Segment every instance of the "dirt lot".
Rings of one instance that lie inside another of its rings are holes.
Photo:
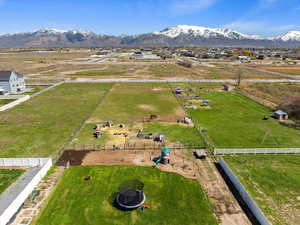
[[[219,220],[221,225],[250,225],[249,221],[234,198],[218,172],[212,160],[209,158],[205,160],[196,160],[189,156],[191,152],[184,150],[176,150],[171,153],[171,163],[167,165],[160,164],[157,168],[164,171],[177,173],[191,179],[196,179],[200,182],[208,196],[213,203],[214,213]],[[153,164],[152,159],[160,155],[160,151],[137,150],[135,151],[130,150],[126,151],[114,150],[116,151],[65,151],[63,155],[58,162],[59,165],[64,165],[68,160],[71,165],[81,165],[85,166],[90,165],[129,165],[150,166]]]

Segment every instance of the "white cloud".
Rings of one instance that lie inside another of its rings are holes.
[[[268,22],[247,21],[237,21],[224,25],[225,29],[226,28],[232,29],[243,33],[250,34],[261,34],[264,36],[272,36],[281,34],[291,30],[299,30],[300,26],[299,25],[295,25],[289,24],[290,25],[273,26],[267,23]]]
[[[171,7],[173,11],[181,13],[189,13],[200,10],[204,10],[204,9],[208,8],[213,5],[218,1],[216,0],[176,0],[172,5]]]

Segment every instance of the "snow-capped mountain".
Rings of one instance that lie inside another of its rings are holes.
[[[213,38],[219,38],[221,37],[231,39],[236,39],[240,40],[245,39],[262,39],[258,36],[246,35],[239,32],[234,31],[230,29],[222,28],[210,28],[199,26],[179,25],[177,26],[165,29],[159,32],[155,32],[152,34],[159,35],[163,35],[167,36],[171,38],[175,38],[181,35],[189,35],[194,37]]]
[[[278,37],[274,39],[276,40],[280,40],[286,42],[290,41],[293,42],[300,42],[300,31],[290,31],[286,33],[286,34],[278,36]]]
[[[211,28],[199,26],[180,25],[168,28],[161,31],[137,35],[126,35],[116,36],[96,34],[90,31],[77,29],[71,30],[61,30],[50,28],[45,28],[31,32],[16,33],[12,34],[0,35],[0,47],[57,47],[80,46],[157,46],[224,46],[273,47],[289,47],[300,46],[300,31],[292,31],[280,36],[272,38],[263,38],[257,35],[248,35],[230,29],[222,28]]]

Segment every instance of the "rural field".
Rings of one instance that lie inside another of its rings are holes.
[[[137,134],[142,130],[145,134],[150,133],[163,133],[166,137],[167,144],[175,144],[180,143],[187,147],[196,146],[200,147],[204,145],[202,138],[196,129],[191,125],[185,125],[181,123],[177,123],[177,120],[184,120],[185,113],[181,106],[173,95],[170,88],[167,84],[146,84],[132,83],[130,84],[115,84],[101,104],[100,104],[76,137],[72,141],[68,148],[74,148],[78,147],[85,148],[96,146],[111,146],[115,145],[126,146],[153,146],[155,142],[144,139],[138,139]],[[98,139],[94,137],[95,128],[97,124],[102,124],[111,119],[114,123],[114,127],[110,128],[102,128],[102,136]],[[124,123],[126,127],[122,129],[118,127],[120,123]],[[127,138],[115,134],[122,134],[127,133]],[[149,118],[151,115],[155,115],[154,119]]]
[[[0,113],[0,157],[47,157],[56,153],[68,141],[71,136],[89,116],[100,102],[102,97],[111,86],[110,84],[64,84],[29,100],[8,111]]]
[[[219,92],[213,91],[214,92],[200,94],[201,98],[210,100],[210,108],[200,109],[189,109],[188,111],[195,121],[203,128],[208,130],[207,134],[217,148],[291,148],[300,146],[300,131],[283,126],[271,118],[267,120],[263,120],[264,116],[270,116],[272,112],[265,107],[235,92],[228,93],[220,91]]]
[[[49,78],[53,77],[60,78],[83,79],[111,79],[115,78],[132,79],[182,79],[186,80],[195,79],[236,79],[238,73],[242,73],[242,79],[285,79],[271,74],[250,70],[237,65],[233,65],[222,63],[216,63],[200,62],[191,68],[187,68],[176,64],[176,60],[139,60],[121,59],[118,55],[109,57],[108,60],[101,61],[101,58],[89,58],[97,52],[82,50],[74,50],[68,51],[41,51],[1,52],[0,57],[1,63],[0,70],[15,70],[29,77],[45,77]]]
[[[8,187],[17,180],[17,178],[23,174],[24,170],[10,169],[0,169],[0,194]]]
[[[238,177],[243,184],[267,217],[273,225],[294,225],[299,224],[300,214],[300,174],[299,163],[300,157],[296,155],[247,155],[243,156],[226,156],[225,160]]]
[[[142,122],[145,120],[149,119],[150,115],[154,114],[158,116],[159,120],[173,122],[184,117],[184,112],[181,108],[176,99],[172,94],[170,89],[167,84],[147,83],[130,83],[126,84],[122,83],[120,84],[115,84],[112,88],[107,96],[91,117],[89,121],[96,122],[111,120],[115,122]]]
[[[300,76],[300,66],[295,66],[291,65],[287,66],[283,66],[279,65],[281,66],[259,66],[259,68],[275,72],[277,72],[285,74]]]
[[[121,224],[163,224],[167,225],[171,224],[175,225],[190,224],[218,224],[213,215],[209,201],[198,182],[173,173],[162,172],[149,167],[123,166],[89,166],[87,167],[72,167],[67,171],[45,207],[34,224],[44,225],[79,225],[110,224],[114,225]],[[138,180],[144,184],[144,191],[146,195],[146,204],[151,207],[143,212],[141,210],[129,211],[120,211],[113,206],[113,202],[119,187],[122,183],[131,180]],[[90,176],[89,182],[83,179],[88,176]]]
[[[280,104],[286,103],[287,100],[292,99],[298,96],[300,96],[300,84],[294,83],[255,83],[257,84],[252,84],[242,87],[242,89],[250,93],[250,94],[260,98],[271,102],[277,105],[282,105]]]

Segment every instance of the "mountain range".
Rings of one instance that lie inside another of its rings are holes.
[[[161,31],[137,35],[128,35],[116,36],[92,33],[94,32],[83,30],[59,30],[50,28],[46,28],[31,32],[26,32],[0,35],[0,47],[18,47],[22,48],[29,47],[67,47],[112,46],[194,46],[237,46],[260,47],[296,47],[300,46],[300,31],[290,31],[285,34],[275,37],[267,38],[263,38],[257,35],[247,35],[230,29],[222,28],[212,28],[197,26],[180,25],[168,28]]]

